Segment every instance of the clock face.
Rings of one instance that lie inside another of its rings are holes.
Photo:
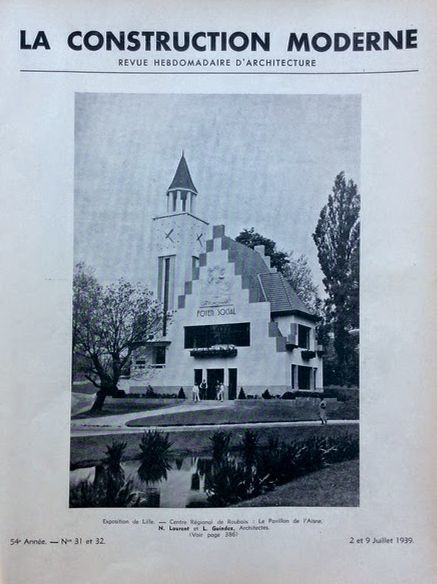
[[[198,249],[203,250],[205,247],[204,237],[204,233],[195,231],[196,245]]]
[[[177,231],[175,227],[167,226],[163,231],[164,242],[166,245],[173,246],[177,243]]]

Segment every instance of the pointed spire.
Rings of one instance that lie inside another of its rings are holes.
[[[197,194],[197,190],[193,183],[184,154],[184,151],[182,151],[182,155],[177,168],[176,172],[168,190],[179,189],[188,190],[193,192]]]

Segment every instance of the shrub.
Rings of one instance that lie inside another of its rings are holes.
[[[121,466],[121,460],[128,443],[115,440],[113,440],[111,444],[106,446],[106,454],[104,459],[104,463],[106,463],[111,470],[118,470]]]
[[[124,390],[116,389],[118,390],[114,390],[111,394],[111,397],[116,398],[122,398],[126,397],[127,394],[126,393]]]
[[[74,508],[87,507],[142,507],[146,506],[143,494],[135,490],[132,481],[125,481],[117,491],[111,494],[105,489],[104,485],[100,484],[93,484],[91,481],[83,480],[70,488],[70,507]]]
[[[296,394],[292,392],[288,391],[282,395],[282,399],[289,400],[294,399],[296,396]]]
[[[216,506],[221,507],[231,505],[239,502],[247,497],[247,491],[245,485],[246,474],[244,470],[236,461],[230,460],[226,460],[219,464],[214,464],[205,484],[205,488],[209,502]]]
[[[268,389],[266,389],[262,394],[263,399],[272,399],[272,397]]]
[[[148,386],[145,393],[145,397],[148,398],[153,398],[157,397],[157,395],[153,389],[154,388],[150,385],[148,385]]]
[[[355,458],[359,455],[358,438],[350,435],[336,435],[330,438],[316,436],[290,444],[280,443],[277,438],[270,437],[265,448],[260,448],[257,434],[253,431],[249,430],[244,433],[240,446],[242,453],[242,463],[237,462],[229,454],[230,435],[223,432],[216,432],[213,436],[213,461],[208,469],[204,468],[205,480],[205,488],[209,502],[217,506],[231,505],[259,494],[278,485],[286,483],[302,475],[321,469],[327,464]]]
[[[229,454],[231,434],[223,431],[215,431],[210,438],[210,440],[212,443],[212,457],[214,462],[220,463],[227,459]]]
[[[145,483],[157,482],[167,477],[167,471],[171,469],[171,465],[169,461],[169,456],[172,445],[167,434],[163,434],[154,430],[143,432],[143,434],[139,445],[140,451],[136,458],[141,462],[138,472],[138,476]]]
[[[186,397],[183,387],[181,387],[178,393],[177,397],[180,399],[186,399]]]
[[[246,395],[244,391],[243,387],[240,387],[240,389],[238,395],[238,399],[243,400],[241,399],[246,399]]]
[[[258,448],[258,441],[259,437],[255,431],[247,429],[244,433],[241,445],[243,461],[247,467],[251,467],[256,461],[257,452]]]

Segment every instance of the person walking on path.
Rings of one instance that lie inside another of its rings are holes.
[[[327,424],[327,414],[326,410],[327,404],[326,406],[326,401],[322,398],[319,402],[319,417],[322,424],[322,425]]]
[[[200,402],[199,387],[196,383],[193,385],[192,392],[192,401],[196,403],[196,402]]]

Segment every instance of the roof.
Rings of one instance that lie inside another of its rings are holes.
[[[259,277],[264,292],[271,304],[271,311],[277,313],[287,313],[291,312],[304,314],[308,316],[315,316],[306,306],[289,283],[281,273],[260,274]]]
[[[183,152],[176,171],[176,172],[168,190],[176,189],[180,189],[189,190],[197,194],[197,190],[192,181],[188,166]]]
[[[224,235],[225,245],[229,251],[229,257],[236,265],[236,273],[242,275],[243,282],[250,290],[252,298],[256,301],[269,301],[271,305],[271,312],[278,314],[299,314],[305,317],[315,320],[317,319],[316,315],[310,310],[306,306],[293,288],[280,272],[271,270],[260,253]]]

